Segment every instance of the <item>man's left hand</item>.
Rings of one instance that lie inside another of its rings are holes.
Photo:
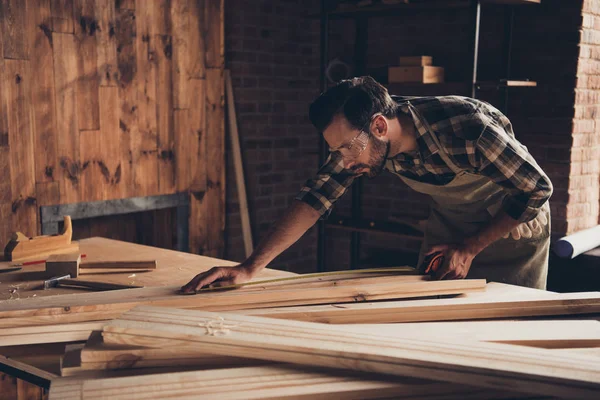
[[[447,279],[464,279],[467,275],[471,266],[472,261],[478,252],[465,245],[437,245],[430,248],[426,254],[429,255],[440,251],[444,257],[444,262],[440,268],[433,273],[433,278],[438,280]]]

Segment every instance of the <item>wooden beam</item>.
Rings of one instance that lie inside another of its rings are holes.
[[[327,305],[319,306],[302,306],[248,311],[247,314],[266,317],[335,324],[358,324],[414,322],[489,319],[530,317],[535,316],[575,315],[596,314],[600,313],[600,293],[596,292],[581,293],[556,294],[554,298],[540,299],[530,299],[526,297],[518,300],[513,298],[492,299],[462,298],[431,300],[423,300],[377,303],[349,304],[340,307]]]
[[[357,399],[396,398],[394,399],[437,397],[447,399],[464,399],[472,396],[482,398],[519,398],[516,394],[503,391],[489,391],[467,386],[407,378],[397,378],[384,380],[380,377],[370,376],[360,377],[356,375],[331,371],[309,371],[284,365],[181,372],[173,374],[161,373],[153,375],[98,379],[88,378],[72,378],[55,380],[50,391],[50,400],[61,399],[83,399],[92,394],[99,396],[113,398],[117,396],[133,399],[163,399],[168,397],[183,398],[200,394],[203,399],[271,399],[292,398],[323,399],[334,398]]]
[[[495,389],[510,387],[517,391],[539,395],[596,399],[600,387],[600,365],[594,357],[558,354],[549,350],[502,344],[426,338],[410,335],[394,338],[372,334],[350,333],[343,329],[325,325],[294,321],[275,321],[271,319],[233,314],[183,310],[155,307],[139,306],[104,327],[105,332],[192,341],[200,348],[212,354],[253,358],[304,365],[320,366],[419,378],[435,378],[442,381]]]
[[[234,291],[206,292],[198,295],[184,296],[175,293],[180,287],[163,287],[121,290],[109,293],[86,293],[39,298],[26,299],[18,302],[4,301],[0,302],[0,327],[12,327],[101,320],[113,318],[139,304],[151,304],[185,308],[199,308],[207,310],[238,310],[252,308],[331,303],[357,302],[459,293],[484,290],[486,280],[438,281],[433,282],[405,281],[391,276],[386,277],[364,278],[359,285],[351,280],[345,280],[314,283],[314,287],[298,288],[292,291],[283,287],[260,291],[239,289]]]
[[[0,330],[0,347],[22,345],[28,345],[44,343],[55,343],[79,341],[87,340],[93,330],[101,330],[105,322],[84,322],[82,323],[60,324],[45,326],[24,327],[16,328],[8,328]]]

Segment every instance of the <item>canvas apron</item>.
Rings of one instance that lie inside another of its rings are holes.
[[[471,173],[457,166],[442,147],[437,137],[428,129],[433,141],[438,148],[438,154],[457,176],[449,183],[442,186],[420,182],[397,174],[412,190],[432,196],[433,202],[425,231],[424,240],[421,247],[418,264],[420,266],[428,247],[439,244],[460,244],[464,239],[477,233],[501,210],[503,199],[507,195],[503,188],[484,176]],[[548,201],[540,212],[547,212],[547,222],[542,228],[541,232],[530,237],[516,240],[510,235],[506,238],[501,238],[487,247],[474,258],[467,277],[542,289],[546,289],[546,283],[550,242],[550,215]],[[408,106],[414,117],[418,117],[418,112],[409,102]],[[394,167],[390,165],[388,169],[394,173]]]

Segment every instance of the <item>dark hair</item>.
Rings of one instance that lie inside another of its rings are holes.
[[[396,117],[397,105],[388,93],[387,89],[369,76],[363,76],[341,81],[320,95],[310,106],[309,117],[313,125],[322,133],[337,114],[342,113],[348,121],[354,128],[361,129],[367,124],[374,114],[379,113],[388,118]]]

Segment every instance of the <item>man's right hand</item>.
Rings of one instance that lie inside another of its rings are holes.
[[[234,267],[214,267],[207,271],[197,275],[188,283],[181,288],[181,293],[193,293],[205,287],[220,287],[233,285],[243,283],[249,281],[253,275],[252,269],[241,264]]]

